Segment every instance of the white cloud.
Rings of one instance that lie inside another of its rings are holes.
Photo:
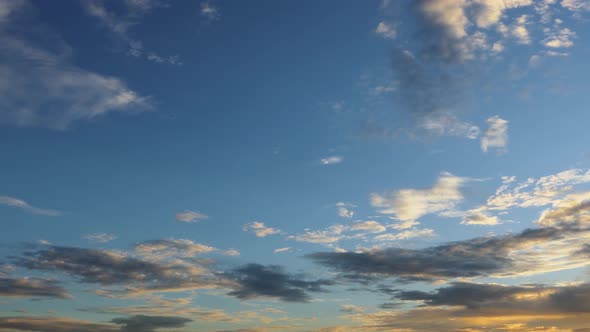
[[[396,30],[393,24],[382,21],[378,25],[375,30],[376,33],[382,37],[388,39],[395,39],[397,34]]]
[[[234,249],[228,249],[223,252],[224,255],[228,256],[237,257],[235,256],[240,256],[241,253],[238,250]]]
[[[118,237],[117,236],[113,234],[103,233],[95,233],[91,234],[88,234],[83,237],[89,241],[101,243],[106,243],[114,240]]]
[[[24,1],[15,1],[10,9],[4,9],[0,21],[0,51],[3,55],[3,60],[0,66],[0,122],[23,127],[37,126],[63,130],[74,122],[82,120],[92,120],[110,113],[128,113],[152,109],[149,98],[141,96],[129,88],[118,78],[101,75],[78,67],[72,64],[72,49],[59,36],[31,21],[33,8]],[[28,30],[42,31],[43,40],[33,42],[24,36]],[[17,24],[25,29],[11,29],[11,24]],[[25,31],[22,36],[14,31]],[[18,8],[17,3],[23,5]]]
[[[504,152],[508,142],[508,121],[503,119],[496,115],[488,119],[487,118],[487,122],[489,126],[484,136],[481,141],[481,147],[484,152],[487,152],[489,148],[497,148]]]
[[[273,249],[273,253],[279,253],[286,252],[291,250],[291,247],[281,247],[283,248],[278,248],[274,250]]]
[[[190,210],[186,210],[184,211],[176,214],[176,220],[178,221],[190,223],[195,222],[202,220],[208,219],[208,216],[200,212]]]
[[[418,237],[430,237],[436,235],[432,229],[418,229],[414,228],[412,229],[406,230],[396,234],[389,234],[391,233],[379,235],[375,237],[375,240],[380,241],[392,241],[405,240]]]
[[[479,127],[470,123],[459,120],[456,116],[448,112],[439,111],[430,114],[422,119],[419,125],[421,128],[440,136],[453,136],[464,137],[470,139],[476,139],[480,133]]]
[[[547,47],[552,48],[569,48],[575,45],[572,39],[576,38],[576,33],[571,30],[567,28],[560,28],[556,30],[548,29],[544,30],[549,36],[543,40],[543,44]]]
[[[341,156],[329,156],[325,158],[323,158],[320,160],[321,164],[325,165],[329,165],[341,163],[343,161],[343,157]]]
[[[355,207],[355,205],[349,203],[343,202],[339,202],[335,204],[338,208],[338,215],[343,218],[352,218],[355,214],[354,210],[351,209]]]
[[[100,1],[85,1],[82,3],[87,13],[100,21],[102,25],[109,29],[118,40],[127,46],[127,54],[134,57],[141,57],[156,63],[166,63],[174,65],[183,65],[179,60],[178,55],[168,56],[162,56],[153,51],[146,50],[143,42],[132,37],[131,28],[139,24],[141,18],[150,12],[158,8],[167,6],[166,1],[156,0],[127,0],[121,2],[125,5],[118,7],[119,14],[114,10],[109,10],[104,2]]]
[[[500,222],[496,216],[491,216],[477,209],[471,210],[466,213],[461,223],[469,225],[482,225],[491,226],[500,224]]]
[[[385,194],[379,194],[373,193],[371,196],[371,204],[376,207],[381,208],[380,213],[393,214],[401,221],[414,221],[426,214],[437,213],[453,210],[457,204],[463,200],[463,196],[460,189],[463,184],[467,179],[455,176],[446,172],[442,172],[434,187],[427,189],[406,189],[398,190]]]
[[[146,257],[154,259],[164,259],[182,257],[193,257],[198,254],[204,254],[213,252],[218,250],[217,248],[195,242],[188,239],[164,239],[160,240],[147,241],[139,243],[135,247],[135,251],[139,254]]]
[[[271,235],[280,234],[281,232],[279,229],[268,227],[262,222],[256,221],[248,223],[243,227],[244,232],[245,231],[250,231],[254,233],[257,237],[265,237],[269,235]]]
[[[213,21],[219,19],[220,15],[219,9],[216,7],[212,5],[210,1],[203,1],[205,2],[201,2],[200,9],[200,15],[204,17],[210,21]]]
[[[385,232],[387,228],[379,223],[379,222],[371,220],[367,220],[369,221],[363,221],[354,223],[351,227],[351,230],[356,231],[364,231],[372,233],[380,233]]]
[[[316,231],[306,230],[305,233],[289,236],[288,238],[299,242],[303,242],[319,244],[332,244],[338,242],[346,237],[344,233],[348,228],[342,225],[333,225],[324,230],[320,230]]]
[[[49,216],[60,216],[63,214],[60,211],[51,209],[44,209],[36,207],[31,205],[25,201],[20,199],[6,196],[0,196],[0,204],[21,209],[28,212],[35,214]]]
[[[572,11],[590,11],[590,2],[587,0],[562,0],[560,5]]]

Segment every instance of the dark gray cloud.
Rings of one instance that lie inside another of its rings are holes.
[[[525,272],[518,270],[524,268],[509,254],[515,250],[526,248],[536,243],[560,239],[565,235],[588,230],[565,226],[560,228],[554,227],[548,227],[536,229],[526,229],[520,233],[494,237],[482,237],[421,249],[412,249],[390,248],[359,253],[351,252],[340,253],[334,252],[321,252],[308,255],[315,262],[333,269],[352,280],[359,279],[363,282],[367,276],[394,277],[402,281],[409,281],[432,280],[443,278],[476,277],[510,272],[514,273]]]
[[[493,284],[460,283],[453,283],[447,287],[440,288],[433,292],[413,291],[400,291],[393,298],[406,301],[422,301],[425,306],[462,306],[471,310],[497,310],[528,311],[574,313],[590,313],[590,284],[586,283],[577,285],[563,286],[528,285],[512,286]]]
[[[124,318],[116,318],[111,321],[113,323],[121,326],[120,332],[152,332],[162,328],[180,328],[193,320],[181,317],[159,316],[153,316],[137,315]]]
[[[312,281],[306,280],[301,275],[291,275],[285,272],[282,267],[274,265],[247,264],[226,273],[227,277],[237,282],[239,288],[227,294],[242,299],[247,299],[259,297],[271,297],[280,299],[289,302],[307,302],[310,298],[307,292],[321,292],[325,291],[323,286],[333,285],[333,281],[321,279]]]
[[[65,299],[70,297],[67,291],[59,285],[56,281],[43,279],[23,278],[0,278],[0,297],[4,296],[7,297],[39,297],[60,298]]]
[[[21,331],[48,332],[151,332],[167,328],[181,328],[193,320],[181,317],[165,316],[151,316],[138,315],[128,317],[111,319],[112,324],[102,323],[97,323],[69,318],[57,317],[0,317],[0,330]]]
[[[132,257],[121,253],[105,250],[88,249],[75,247],[46,246],[39,249],[27,251],[18,257],[14,258],[14,264],[23,267],[33,270],[39,270],[65,273],[85,283],[95,283],[108,286],[113,285],[125,285],[135,292],[181,289],[217,287],[225,283],[220,278],[209,273],[207,269],[197,261],[156,262]]]
[[[0,317],[0,330],[17,331],[51,332],[116,332],[121,330],[118,327],[107,324],[98,324],[86,321],[77,320],[68,318],[48,317]]]

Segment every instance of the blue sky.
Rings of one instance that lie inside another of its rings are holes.
[[[70,0],[65,1],[0,0],[0,299],[0,331],[72,332],[77,331],[317,331],[587,331],[590,327],[588,264],[590,233],[590,165],[588,96],[590,1],[581,0],[262,1]]]

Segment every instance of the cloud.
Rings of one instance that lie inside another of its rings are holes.
[[[303,242],[319,244],[332,244],[337,242],[345,238],[344,232],[348,229],[346,226],[340,225],[333,225],[324,230],[319,230],[315,231],[307,230],[303,233],[289,236],[288,238],[299,242]]]
[[[332,285],[333,281],[321,279],[309,281],[297,275],[290,275],[284,272],[283,268],[279,266],[273,265],[266,266],[258,264],[248,264],[225,273],[226,277],[233,280],[239,284],[239,288],[227,294],[242,299],[249,299],[263,297],[276,298],[286,302],[306,302],[310,300],[308,292],[325,292],[324,286]]]
[[[390,241],[407,240],[412,238],[421,237],[430,237],[435,235],[434,230],[426,228],[422,229],[413,228],[409,229],[403,231],[396,234],[392,234],[388,233],[379,235],[375,237],[375,240],[380,241]]]
[[[120,331],[123,332],[152,332],[164,328],[181,328],[193,320],[181,317],[159,316],[151,316],[137,315],[124,318],[116,318],[111,321],[113,323],[121,326]]]
[[[590,240],[590,193],[573,194],[554,204],[553,208],[544,212],[537,222],[539,228],[526,229],[520,233],[497,236],[480,237],[419,249],[390,248],[363,252],[347,252],[343,253],[329,252],[315,253],[307,256],[316,262],[342,273],[362,277],[372,275],[378,275],[385,278],[392,277],[401,280],[430,280],[483,277],[511,277],[532,275],[583,267],[590,263],[584,255],[578,254]]]
[[[487,152],[491,148],[495,148],[500,150],[498,151],[505,151],[508,143],[508,121],[503,119],[496,115],[487,119],[487,122],[489,126],[485,133],[485,134],[481,141],[481,147],[482,151]]]
[[[455,176],[443,171],[433,187],[426,189],[402,189],[383,194],[372,193],[371,198],[371,204],[375,207],[381,208],[380,213],[394,214],[396,218],[402,221],[411,221],[416,220],[427,214],[443,212],[453,210],[457,204],[463,200],[463,196],[460,190],[461,187],[468,179]]]
[[[371,220],[367,221],[356,222],[351,226],[351,230],[356,231],[365,231],[371,233],[381,233],[386,231],[387,229],[386,227],[382,225],[378,222],[376,221]]]
[[[354,205],[349,203],[343,202],[339,202],[335,204],[338,209],[338,215],[343,218],[350,218],[354,217],[355,212],[351,209],[357,206]]]
[[[199,222],[197,221],[208,219],[208,216],[202,213],[195,211],[190,210],[186,210],[184,211],[176,214],[176,220],[179,221],[188,223]]]
[[[375,33],[386,39],[395,39],[397,35],[397,33],[395,27],[391,24],[387,22],[383,21],[380,21],[375,30]]]
[[[167,261],[157,257],[153,260],[136,258],[121,252],[73,247],[53,246],[45,246],[39,249],[26,251],[20,256],[14,258],[15,265],[33,270],[64,273],[85,283],[99,284],[105,286],[125,286],[125,293],[144,293],[174,291],[194,289],[223,287],[231,284],[226,280],[222,280],[207,269],[206,263],[193,260],[186,261],[178,258]]]
[[[0,329],[5,330],[12,331],[16,330],[21,331],[54,332],[78,332],[82,331],[89,332],[113,332],[120,331],[120,329],[113,325],[96,323],[68,318],[54,317],[0,317]]]
[[[583,0],[561,0],[561,6],[568,9],[572,11],[590,11],[590,3],[587,2],[589,1]]]
[[[173,65],[182,65],[178,55],[163,56],[144,47],[144,42],[133,37],[131,31],[133,27],[138,25],[143,17],[156,9],[168,6],[168,2],[160,0],[130,0],[122,1],[123,6],[114,7],[119,10],[109,9],[106,2],[99,0],[95,1],[85,1],[81,3],[87,14],[99,20],[101,24],[108,29],[127,50],[127,55],[135,57],[142,57],[150,61],[157,63],[165,63]]]
[[[279,253],[286,252],[292,249],[290,248],[292,247],[281,247],[283,248],[278,248],[274,250],[273,249],[273,253]]]
[[[149,98],[140,95],[131,89],[121,80],[115,77],[105,76],[80,68],[72,64],[72,49],[57,35],[30,19],[35,9],[27,1],[14,1],[10,8],[1,13],[0,28],[2,63],[0,67],[0,122],[21,127],[44,127],[61,130],[65,129],[75,122],[82,120],[92,120],[110,113],[128,113],[148,110],[152,108]],[[23,29],[12,29],[16,24]]]
[[[198,254],[210,253],[219,250],[216,248],[191,241],[193,240],[183,239],[161,239],[157,240],[143,241],[134,246],[135,251],[141,255],[161,260],[163,259],[175,257],[193,257]]]
[[[218,7],[214,6],[211,2],[212,1],[202,1],[200,5],[200,12],[201,16],[205,18],[209,21],[214,21],[219,19],[220,17],[220,12]]]
[[[322,158],[320,161],[322,165],[331,165],[340,163],[345,159],[341,156],[327,156],[329,157]]]
[[[420,121],[419,127],[431,133],[441,136],[453,136],[462,137],[470,139],[476,139],[480,134],[480,128],[473,124],[459,120],[456,116],[449,112],[438,111],[440,112],[433,112],[424,116]]]
[[[94,233],[92,234],[88,234],[83,237],[89,241],[101,243],[106,243],[114,240],[117,239],[117,236],[113,234],[103,233]]]
[[[486,213],[481,209],[475,209],[467,212],[463,218],[461,224],[472,225],[484,225],[489,226],[501,224],[497,216],[491,216]]]
[[[253,222],[247,223],[247,224],[243,226],[243,230],[252,232],[258,237],[265,237],[269,235],[271,235],[280,234],[281,232],[279,229],[268,227],[262,222],[255,221]]]
[[[61,216],[62,212],[57,210],[49,209],[44,209],[36,207],[31,205],[25,201],[20,199],[6,196],[0,196],[0,204],[21,209],[28,212],[35,214],[49,216]]]
[[[67,291],[56,282],[52,280],[27,278],[0,278],[0,296],[9,297],[42,297],[66,299],[71,298]]]

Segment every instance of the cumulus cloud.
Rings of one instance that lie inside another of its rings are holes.
[[[265,237],[269,235],[271,235],[280,234],[281,232],[279,229],[268,227],[262,222],[256,221],[248,223],[244,225],[243,230],[246,231],[252,232],[258,237]]]
[[[0,196],[0,204],[21,209],[28,212],[35,214],[49,216],[61,216],[63,212],[56,210],[39,208],[31,205],[25,201],[20,199],[7,196]]]
[[[288,302],[306,302],[310,300],[309,292],[325,292],[324,286],[332,285],[334,281],[320,279],[310,281],[305,279],[301,276],[287,274],[282,267],[273,265],[266,266],[258,264],[250,264],[236,268],[230,272],[224,273],[226,277],[235,281],[241,286],[227,294],[242,299],[248,299],[262,297],[276,298]]]
[[[1,12],[0,27],[0,37],[3,41],[0,45],[0,51],[2,58],[0,69],[0,122],[22,127],[37,126],[63,130],[76,121],[85,120],[92,120],[110,113],[128,113],[148,110],[152,108],[149,98],[140,95],[131,89],[121,80],[115,77],[106,76],[79,68],[73,64],[71,48],[57,35],[32,20],[34,9],[32,5],[25,1],[14,1],[9,10]],[[16,24],[27,28],[23,29],[11,29]]]
[[[396,190],[389,193],[381,194],[373,193],[371,196],[371,204],[376,207],[381,208],[380,212],[388,214],[394,214],[396,218],[402,221],[411,221],[416,220],[427,214],[443,212],[453,210],[457,204],[463,200],[463,196],[460,190],[461,187],[468,179],[455,176],[447,172],[443,172],[433,187],[426,189],[406,189]]]
[[[186,210],[184,211],[176,214],[176,220],[179,221],[188,223],[199,222],[197,221],[208,219],[208,216],[200,212],[190,210]]]
[[[44,279],[24,278],[0,278],[0,296],[9,297],[20,297],[24,298],[29,297],[35,297],[39,298],[43,297],[50,298],[56,298],[67,299],[71,297],[66,290],[59,285],[56,281]]]
[[[491,148],[495,148],[499,151],[505,151],[508,143],[508,121],[503,119],[496,115],[487,119],[488,126],[489,126],[481,140],[481,148],[485,153]]]

